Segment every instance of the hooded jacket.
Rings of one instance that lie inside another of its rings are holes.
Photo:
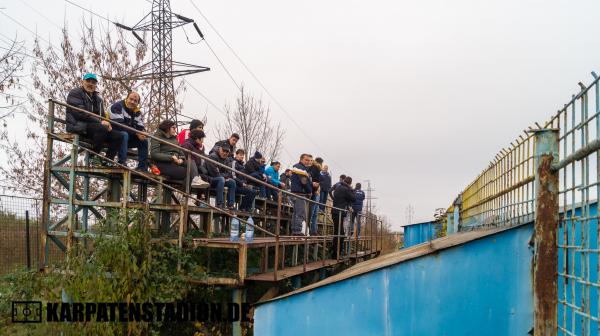
[[[109,116],[111,120],[125,125],[133,128],[140,131],[144,131],[145,129],[143,118],[139,108],[138,107],[131,109],[127,107],[124,100],[120,100],[111,106]],[[119,130],[126,131],[132,133],[134,133],[123,128],[119,125],[113,124],[113,128]]]
[[[104,112],[103,101],[97,91],[90,94],[85,91],[83,87],[79,87],[71,90],[67,97],[67,104],[73,106],[77,107],[95,114],[101,117],[105,118],[107,117]],[[100,123],[102,118],[96,118],[85,113],[67,106],[66,113],[66,131],[72,133],[85,134],[88,123]]]
[[[248,160],[248,161],[245,165],[245,170],[247,174],[257,173],[261,174],[264,172],[262,171],[261,170],[261,165],[259,161],[255,158],[253,157]]]
[[[168,142],[175,146],[168,145],[158,141],[154,139],[151,139],[150,150],[150,159],[157,162],[173,162],[172,156],[176,156],[180,158],[185,158],[184,153],[178,148],[179,144],[175,136],[167,137],[166,133],[160,129],[157,129],[154,136]]]
[[[271,183],[279,187],[280,185],[279,173],[276,171],[275,170],[273,166],[269,166],[265,171],[265,175],[266,174],[268,178],[270,178]]]

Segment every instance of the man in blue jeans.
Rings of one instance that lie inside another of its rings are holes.
[[[311,199],[316,202],[320,202],[320,174],[323,162],[323,158],[317,157],[313,162],[312,160],[309,169],[309,174],[311,175],[312,183],[312,187],[313,193]],[[319,204],[315,203],[311,203],[310,210],[310,235],[318,235],[318,228],[317,223]]]
[[[224,186],[228,187],[227,204],[227,209],[234,210],[235,197],[236,193],[236,181],[233,179],[229,170],[220,167],[214,163],[205,160],[204,163],[211,188],[215,188],[216,192],[216,206],[220,208],[225,208],[224,199]],[[222,164],[227,165],[227,159],[229,156],[231,149],[227,146],[222,146],[217,148],[214,152],[210,154],[208,158]]]
[[[145,131],[142,115],[139,107],[140,97],[137,92],[131,91],[124,100],[121,100],[113,104],[110,109],[110,120],[126,125],[139,131]],[[112,124],[113,130],[121,134],[123,139],[118,152],[118,162],[123,165],[126,165],[127,153],[128,148],[137,148],[138,152],[138,164],[136,170],[146,172],[148,168],[148,140],[146,136],[124,128],[117,124]]]

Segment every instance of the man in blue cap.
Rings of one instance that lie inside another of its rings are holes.
[[[67,132],[79,134],[85,137],[86,141],[90,141],[94,152],[99,153],[107,142],[108,148],[106,155],[109,158],[114,157],[120,147],[123,140],[123,135],[119,132],[113,132],[112,127],[105,112],[103,104],[103,100],[96,89],[98,81],[97,76],[92,73],[87,73],[83,76],[81,87],[75,88],[70,91],[67,97],[67,103],[69,106],[66,111],[66,126]],[[97,165],[102,164],[101,159],[94,155],[91,157],[92,165]],[[95,117],[71,107],[75,107],[100,116]]]

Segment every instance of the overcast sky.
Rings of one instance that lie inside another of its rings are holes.
[[[371,180],[378,209],[390,218],[395,227],[406,224],[406,206],[414,206],[414,222],[432,219],[435,208],[449,206],[454,198],[487,164],[494,155],[533,122],[545,120],[577,92],[577,82],[590,83],[592,70],[600,71],[600,45],[597,41],[597,16],[600,11],[600,1],[478,1],[474,0],[370,1],[294,1],[268,0],[240,1],[194,1],[219,32],[288,112],[296,124],[263,92],[259,85],[234,57],[188,0],[171,0],[172,11],[196,19],[207,40],[238,82],[243,82],[250,92],[271,103],[273,116],[285,126],[287,133],[282,161],[291,164],[302,151],[323,157],[332,168],[334,177],[346,172],[360,181]],[[213,71],[190,76],[189,81],[219,107],[234,100],[238,90],[204,43],[190,45],[180,30],[174,34],[174,60],[209,66]],[[32,6],[56,23],[69,22],[75,35],[80,19],[91,16],[62,0],[0,0],[2,11],[59,45],[59,29],[24,4]],[[80,5],[125,24],[134,25],[151,8],[145,0],[118,1],[71,0]],[[189,88],[184,98],[184,113],[196,116],[207,114],[209,126],[223,120],[222,114]],[[31,33],[0,15],[0,31],[7,35],[17,34],[31,45]],[[189,39],[197,40],[188,27]]]

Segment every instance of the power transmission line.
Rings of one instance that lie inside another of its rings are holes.
[[[211,28],[232,53],[236,58],[267,94],[292,122],[309,141],[319,150],[323,152],[323,150],[320,145],[318,145],[316,141],[310,137],[287,110],[283,106],[271,93],[262,82],[234,50],[221,34],[217,30],[194,2],[193,0],[190,0],[190,2]],[[345,168],[335,160],[332,157],[327,159],[331,161],[337,166],[343,170],[345,170]]]

